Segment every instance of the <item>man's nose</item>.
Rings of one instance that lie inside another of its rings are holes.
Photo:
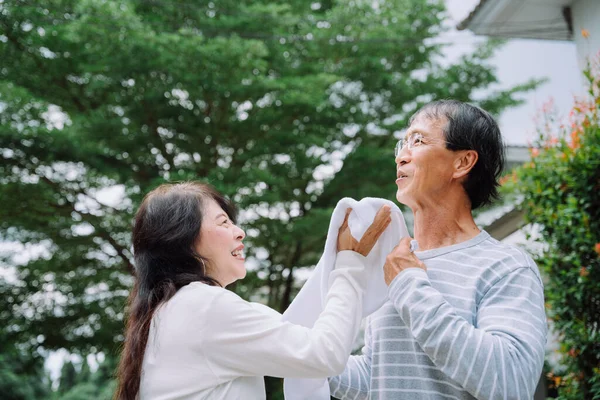
[[[395,159],[395,163],[398,165],[404,165],[410,161],[410,149],[406,146],[402,148],[398,154]]]

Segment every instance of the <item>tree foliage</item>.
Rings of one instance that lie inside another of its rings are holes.
[[[4,400],[35,400],[49,397],[50,389],[49,380],[44,371],[42,358],[30,355],[21,351],[13,346],[2,341],[3,345],[0,352],[0,392]],[[0,334],[0,341],[2,338],[2,334]]]
[[[14,279],[0,280],[0,321],[8,340],[30,350],[63,348],[76,353],[116,352],[122,338],[124,301],[132,281],[133,262],[130,247],[130,230],[133,213],[145,193],[164,181],[201,180],[211,183],[238,203],[250,244],[248,258],[253,270],[234,289],[244,297],[262,300],[281,311],[287,307],[297,289],[297,270],[315,265],[322,249],[331,210],[342,196],[392,198],[394,191],[393,146],[408,117],[426,101],[444,98],[478,102],[494,113],[519,103],[518,94],[535,86],[535,80],[505,91],[489,89],[497,80],[488,60],[498,44],[486,43],[452,63],[443,58],[443,45],[436,40],[445,17],[442,0],[338,1],[288,1],[44,0],[32,1],[5,0],[0,3],[0,192],[0,240],[24,244],[28,257],[4,256],[3,267],[14,271]],[[488,93],[477,101],[473,93]]]
[[[91,371],[87,361],[75,364],[71,361],[67,361],[63,365],[57,389],[50,398],[58,400],[87,400],[91,399],[104,400],[112,400],[114,392],[116,388],[116,382],[113,378],[114,369],[116,366],[115,359],[111,358],[107,358],[102,361],[94,372]]]
[[[543,243],[545,249],[536,261],[547,277],[546,291],[547,313],[559,335],[562,364],[549,374],[550,381],[557,387],[560,399],[600,399],[600,117],[600,64],[590,64],[585,73],[589,86],[589,98],[578,100],[570,115],[571,125],[556,128],[556,119],[550,108],[546,108],[543,121],[540,140],[532,150],[532,162],[519,169],[514,176],[514,186],[524,198],[523,204],[528,222],[537,224],[540,228],[539,241]]]

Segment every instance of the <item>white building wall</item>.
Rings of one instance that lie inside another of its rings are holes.
[[[585,66],[586,60],[590,57],[597,57],[600,50],[600,0],[575,0],[571,6],[573,25],[573,38],[576,44],[579,66]],[[589,37],[585,39],[582,35],[582,29],[589,31]]]

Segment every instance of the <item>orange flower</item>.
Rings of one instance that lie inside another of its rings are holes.
[[[572,141],[569,145],[570,148],[574,150],[579,148],[580,146],[579,142],[578,140],[574,141],[576,140]]]
[[[555,378],[554,376],[554,384],[556,387],[560,386],[561,382],[561,378],[560,376],[556,376]]]
[[[600,256],[600,242],[596,244],[594,248],[594,249]]]
[[[555,146],[559,143],[559,139],[558,138],[554,136],[549,136],[551,137],[547,138],[544,148],[547,149],[548,149]]]
[[[586,116],[582,123],[583,127],[589,127],[591,123],[590,122],[589,118]]]
[[[589,272],[587,268],[585,267],[581,267],[580,272],[579,270],[579,275],[582,277],[587,277],[589,274]]]
[[[538,156],[539,154],[539,149],[537,148],[530,148],[531,157],[534,158]]]
[[[576,149],[580,147],[580,132],[576,129],[571,132],[571,142],[568,146],[572,149]]]
[[[582,37],[587,39],[588,37],[589,39],[590,34],[588,30],[586,29],[581,29],[581,33]]]

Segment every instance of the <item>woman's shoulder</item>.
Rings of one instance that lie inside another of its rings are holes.
[[[236,294],[224,288],[217,286],[213,286],[200,282],[192,282],[179,290],[175,296],[176,297],[183,301],[194,303],[199,302],[206,305],[213,303],[225,304],[230,303],[247,303]]]
[[[175,294],[163,307],[173,312],[175,310],[185,310],[185,312],[200,313],[204,313],[208,311],[209,305],[213,303],[215,299],[221,296],[226,290],[222,288],[208,285],[201,282],[193,282],[179,289]]]
[[[203,331],[207,328],[204,324],[207,319],[213,320],[217,320],[242,308],[236,297],[242,302],[244,301],[233,293],[223,288],[212,286],[199,282],[193,282],[179,289],[171,299],[161,306],[157,315],[157,319],[165,319],[169,321],[179,320],[188,324],[193,324],[193,321],[202,321]]]
[[[272,318],[281,318],[281,314],[265,305],[260,303],[249,302],[243,299],[238,295],[231,291],[221,287],[210,286],[200,282],[193,282],[180,289],[170,302],[172,307],[179,308],[185,308],[188,313],[201,313],[207,317],[219,320],[222,318],[230,319],[233,315],[266,315]]]
[[[255,310],[273,317],[281,318],[283,316],[279,312],[261,303],[253,302],[249,303],[254,310]]]
[[[212,286],[199,281],[197,282],[192,282],[185,286],[179,289],[174,297],[184,298],[192,300],[193,299],[200,298],[206,300],[206,299],[218,297],[229,291],[221,287],[217,286]]]
[[[206,307],[210,308],[209,313],[215,313],[221,316],[239,313],[247,315],[257,312],[273,317],[281,318],[281,314],[275,310],[261,303],[251,302],[245,300],[235,293],[221,287],[210,286],[199,282],[193,282],[180,290],[182,299],[188,299],[188,303],[196,304],[199,307]]]

